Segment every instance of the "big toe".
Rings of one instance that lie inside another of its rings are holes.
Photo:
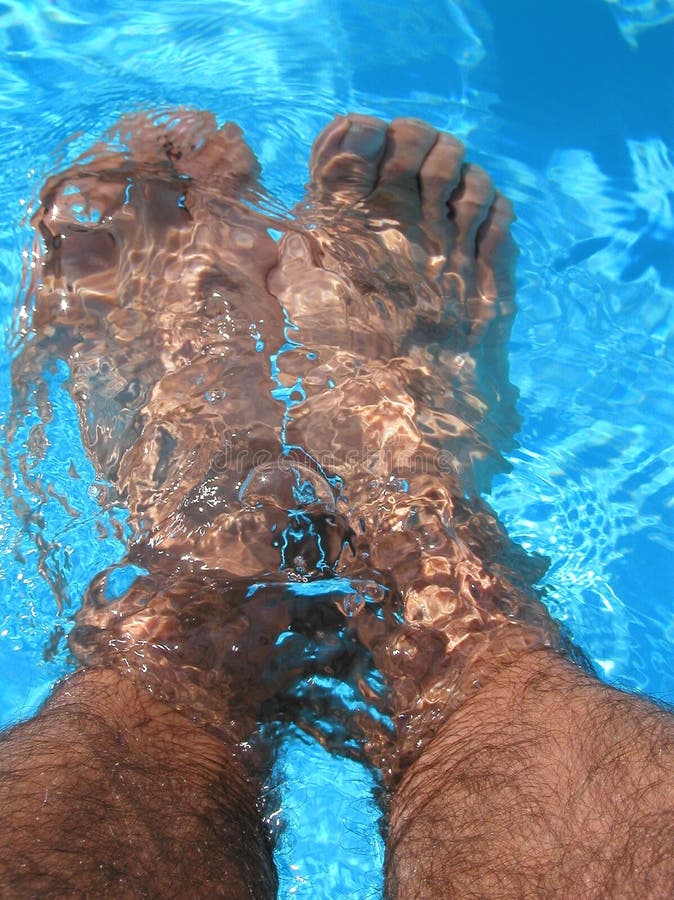
[[[352,114],[346,117],[338,117],[319,135],[313,147],[310,159],[311,188],[323,200],[329,199],[338,204],[353,204],[364,200],[369,213],[401,220],[418,220],[421,214],[421,170],[428,155],[438,141],[438,132],[430,126],[418,120],[407,118],[394,119],[389,125],[377,118]]]
[[[376,184],[379,165],[385,151],[387,128],[386,122],[373,117],[352,114],[345,117],[338,116],[319,134],[312,148],[309,163],[312,189],[322,200],[329,196],[340,203],[349,204],[368,196]]]
[[[133,113],[123,117],[112,130],[113,138],[116,134],[126,146],[133,161],[151,166],[170,166],[175,172],[196,182],[201,189],[226,193],[235,192],[243,186],[255,185],[261,169],[253,152],[244,139],[242,131],[236,124],[229,122],[219,128],[211,112],[183,108],[178,108],[170,111]]]

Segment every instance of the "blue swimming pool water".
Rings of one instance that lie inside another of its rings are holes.
[[[459,134],[501,189],[515,200],[518,213],[520,310],[512,341],[512,380],[521,390],[522,431],[511,474],[499,479],[490,498],[514,538],[552,560],[545,580],[549,605],[570,627],[607,681],[674,701],[674,252],[674,4],[669,0],[456,0],[390,3],[369,0],[238,0],[202,3],[62,0],[0,1],[0,156],[0,313],[3,330],[2,379],[3,429],[9,400],[9,362],[15,331],[12,322],[28,231],[24,219],[44,175],[74,156],[128,109],[182,104],[211,109],[219,119],[239,121],[262,162],[267,186],[288,206],[300,198],[310,141],[334,113],[357,110],[387,117],[412,115]],[[68,665],[61,637],[91,576],[121,555],[124,511],[105,507],[105,491],[78,445],[76,411],[59,385],[67,373],[55,370],[50,383],[55,415],[45,429],[43,455],[35,432],[27,459],[32,487],[20,486],[21,454],[15,444],[4,464],[5,495],[0,498],[0,578],[0,725],[31,714]],[[382,853],[370,775],[359,766],[335,759],[300,735],[289,735],[275,777],[295,785],[281,790],[273,819],[283,823],[277,856],[284,897],[380,897]]]

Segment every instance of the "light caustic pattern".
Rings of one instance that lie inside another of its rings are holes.
[[[217,129],[210,114],[184,110],[123,118],[110,137],[44,186],[33,222],[38,234],[33,279],[24,299],[26,326],[14,369],[18,421],[45,369],[57,359],[68,366],[67,388],[77,409],[84,448],[114,500],[127,510],[127,558],[92,579],[69,641],[78,659],[128,669],[177,708],[246,739],[262,717],[289,716],[337,750],[367,758],[388,778],[413,756],[446,714],[504,653],[565,640],[531,588],[543,572],[540,562],[513,545],[478,493],[500,469],[518,424],[505,350],[514,312],[511,208],[481,169],[464,163],[461,143],[415,120],[337,119],[316,139],[310,160],[311,186],[292,216],[281,217],[263,192],[257,161],[234,124]],[[349,688],[333,690],[335,677]]]

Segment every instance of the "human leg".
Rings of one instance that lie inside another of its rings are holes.
[[[496,760],[509,748],[496,740],[507,735],[514,745],[535,733],[549,720],[549,708],[521,698],[503,673],[520,671],[520,660],[558,659],[521,651],[547,643],[558,645],[558,635],[529,586],[537,569],[524,571],[514,549],[487,509],[474,499],[466,501],[457,472],[444,480],[435,468],[420,474],[402,463],[404,455],[392,440],[390,459],[396,462],[373,473],[361,457],[354,474],[346,464],[341,473],[354,518],[360,511],[364,524],[355,542],[356,559],[343,558],[343,573],[355,574],[366,571],[395,585],[382,616],[368,617],[366,609],[356,617],[354,628],[387,678],[400,741],[394,765],[403,777],[393,795],[389,860],[389,889],[404,896],[446,892],[446,873],[428,853],[428,833],[455,826],[458,844],[461,821],[446,822],[447,796],[454,772],[442,770],[431,749],[439,747],[443,762],[455,761],[460,783],[456,786],[457,796],[467,780],[496,779],[487,766],[478,772],[460,766],[461,748],[451,741],[460,731],[462,713],[468,720],[464,759],[470,764],[485,746],[479,727],[488,713],[495,725]],[[370,402],[365,404],[349,357],[340,357],[333,343],[319,348],[338,382],[342,397],[353,404],[342,409],[321,385],[321,367],[304,364],[297,370],[315,390],[304,408],[294,408],[295,420],[288,432],[303,450],[318,459],[333,432],[343,444],[349,434],[357,448],[369,437],[378,447],[394,432],[418,450],[420,460],[428,460],[437,446],[420,425],[428,420],[426,405],[437,412],[441,398],[422,391],[409,364],[387,365],[386,353],[409,351],[424,356],[415,316],[410,317],[401,303],[403,327],[390,327],[389,346],[373,352],[379,306],[373,307],[373,326],[358,350],[358,329],[353,328],[357,352],[375,363],[372,368],[362,367],[361,389],[375,371],[379,373]],[[413,183],[424,185],[424,178],[417,179],[420,163],[407,153],[419,150],[422,129],[409,125],[397,133],[412,133],[412,139],[382,144],[391,151],[387,191],[374,205],[378,219],[387,218],[384,242],[368,213],[349,222],[348,237],[339,251],[325,250],[331,276],[347,277],[357,289],[348,298],[356,303],[364,295],[350,273],[363,274],[351,263],[355,243],[365,244],[367,260],[386,264],[385,253],[408,243],[429,256],[426,228],[450,250],[447,225],[440,225],[440,238],[425,220],[424,205],[411,187]],[[97,628],[104,642],[108,625],[114,639],[128,642],[121,662],[138,657],[138,648],[146,643],[149,664],[161,666],[163,637],[177,634],[182,641],[195,623],[195,613],[206,613],[205,624],[213,623],[209,603],[215,608],[219,595],[217,588],[202,607],[193,591],[163,592],[159,607],[145,606],[145,611],[158,612],[159,623],[149,621],[149,631],[145,633],[146,616],[137,609],[128,610],[135,620],[127,638],[124,607],[113,604],[100,621],[82,623],[95,630],[79,637],[93,640]],[[455,357],[466,351],[479,371],[480,360],[489,359],[488,352],[481,356],[481,339],[491,329],[483,326],[501,315],[496,309],[496,316],[475,317],[476,327],[465,321]],[[552,773],[543,765],[558,742],[573,732],[568,722],[551,736],[543,734],[529,765],[543,770],[543,789],[549,788]],[[482,232],[482,247],[487,251],[486,234],[495,238],[483,259],[498,291],[505,275],[497,262],[499,241],[487,224]],[[427,284],[427,260],[422,260],[421,269],[402,262],[401,281],[412,277],[429,298],[445,299],[444,288],[434,294]],[[232,635],[250,633],[250,620],[231,628],[232,620],[224,617],[221,648],[233,650]],[[489,795],[478,788],[472,807],[466,798],[467,819],[462,826],[471,828]],[[522,719],[531,723],[527,735],[508,731],[514,702],[522,709]],[[502,360],[503,347],[499,342],[509,318],[505,314],[490,351],[492,364]],[[489,220],[489,208],[483,217],[468,216],[465,234],[472,234],[477,244],[481,225]],[[466,257],[461,284],[477,283],[470,259],[477,266],[477,257]],[[649,775],[644,785],[651,805],[657,778]],[[455,880],[460,894],[470,873],[456,871]],[[432,367],[427,360],[415,370],[433,379]],[[304,266],[315,265],[314,256],[294,256]],[[521,873],[523,856],[530,846],[524,840],[516,868]],[[440,264],[440,275],[452,275],[451,263]],[[215,672],[229,678],[228,660]],[[559,672],[553,679],[553,696],[559,696]],[[399,287],[392,291],[396,300],[402,302],[404,291]],[[355,160],[347,155],[344,171],[348,173]],[[194,682],[188,678],[176,686],[190,685],[189,700]],[[517,785],[517,770],[505,779]],[[417,804],[417,794],[435,801]],[[312,322],[305,317],[304,330],[309,335]],[[340,176],[338,182],[353,185],[353,180]],[[345,368],[336,370],[334,362],[344,360]],[[415,240],[413,227],[425,233]],[[356,163],[370,158],[356,153]],[[577,866],[576,870],[593,877],[593,873]],[[217,651],[205,657],[222,660]],[[364,478],[375,475],[373,488]],[[485,300],[486,288],[474,299]],[[187,668],[193,672],[192,659],[186,659]],[[443,772],[439,781],[432,778],[437,771]],[[595,749],[611,748],[598,742]],[[595,759],[589,750],[583,759]],[[442,861],[451,849],[443,848]],[[478,730],[477,743],[469,743]],[[405,294],[415,302],[414,291]],[[364,294],[372,297],[371,284]],[[486,202],[473,204],[484,210]],[[301,250],[312,244],[303,240]],[[603,833],[599,828],[595,847]],[[460,432],[470,436],[470,427]],[[205,686],[197,679],[199,692]],[[503,876],[501,885],[511,885]],[[317,412],[325,418],[316,422]],[[371,759],[378,753],[370,748]],[[579,809],[589,806],[585,799]],[[354,319],[363,321],[358,311]]]
[[[458,897],[668,897],[674,877],[674,716],[646,700],[609,688],[554,652],[542,650],[518,657],[460,706],[404,775],[391,797],[386,880],[388,897],[400,900],[429,896]]]
[[[256,512],[232,522],[239,480],[233,455],[240,451],[243,468],[257,451],[276,451],[280,416],[256,342],[281,340],[281,310],[264,288],[266,270],[276,258],[264,217],[250,208],[257,166],[235,125],[217,131],[209,114],[180,115],[172,128],[142,115],[123,122],[125,153],[102,147],[45,186],[35,223],[44,241],[36,255],[29,324],[14,370],[16,388],[33,385],[58,358],[69,364],[69,390],[79,410],[83,444],[99,475],[113,486],[129,509],[136,559],[141,556],[149,572],[120,597],[103,576],[94,581],[70,642],[86,667],[71,677],[35,718],[4,736],[2,892],[131,896],[198,894],[235,897],[272,895],[275,878],[258,806],[267,755],[253,744],[262,702],[275,689],[273,672],[260,692],[266,651],[273,652],[281,604],[273,602],[251,621],[256,599],[241,612],[248,585],[203,577],[209,567],[235,575],[262,574],[279,559],[268,533],[255,548]],[[177,568],[189,572],[195,558],[203,578],[176,578]]]
[[[185,361],[181,355],[195,351],[180,340],[174,345],[176,336],[169,326],[175,323],[179,333],[180,320],[166,318],[166,310],[175,304],[182,314],[186,312],[180,287],[176,287],[177,295],[163,298],[164,285],[159,285],[160,294],[155,300],[167,299],[168,303],[147,302],[154,295],[144,287],[157,288],[157,281],[143,277],[157,265],[156,253],[164,263],[167,246],[179,258],[190,258],[190,250],[196,241],[192,220],[186,221],[181,210],[199,209],[198,204],[180,205],[175,181],[165,177],[162,169],[162,177],[140,173],[134,180],[137,190],[133,202],[122,204],[122,225],[126,226],[125,216],[129,213],[131,238],[124,245],[125,258],[121,265],[117,256],[109,263],[103,251],[94,253],[84,237],[84,249],[77,250],[77,243],[87,230],[66,234],[66,252],[59,253],[62,244],[55,242],[47,274],[59,283],[44,294],[36,319],[50,347],[51,328],[66,327],[72,323],[59,321],[60,312],[72,314],[71,307],[61,308],[58,298],[61,290],[69,291],[68,285],[76,283],[75,297],[84,301],[85,313],[90,312],[89,301],[95,307],[104,305],[114,328],[100,328],[101,321],[94,316],[94,322],[78,320],[82,340],[68,353],[77,375],[89,389],[77,396],[85,423],[92,420],[92,388],[100,386],[110,373],[106,369],[101,380],[92,379],[88,367],[82,367],[82,357],[89,366],[100,357],[113,356],[116,372],[134,363],[141,366],[138,373],[143,389],[152,394],[151,421],[143,423],[143,434],[133,435],[129,454],[115,443],[118,437],[112,433],[108,450],[124,458],[114,458],[114,465],[107,465],[107,451],[94,441],[90,441],[90,452],[111,480],[133,492],[130,506],[135,516],[146,510],[153,517],[156,508],[145,497],[154,495],[154,504],[160,497],[166,477],[170,443],[164,439],[169,449],[162,449],[158,441],[147,443],[146,435],[163,429],[170,437],[179,433],[168,426],[171,414],[178,408],[177,425],[189,424],[191,420],[179,403],[181,382],[175,372],[183,374],[188,362],[191,375],[198,366],[198,354]],[[184,590],[155,583],[150,573],[150,597],[140,595],[134,590],[128,591],[120,601],[102,595],[87,607],[73,636],[73,647],[89,664],[129,670],[134,678],[159,691],[159,702],[169,701],[178,713],[189,709],[202,727],[206,712],[213,712],[210,690],[217,694],[216,721],[207,718],[208,724],[224,736],[223,722],[231,718],[232,709],[228,704],[227,683],[256,685],[253,679],[241,679],[231,671],[229,651],[241,651],[239,637],[251,638],[250,606],[237,618],[238,609],[246,607],[239,593],[231,605],[226,602],[227,591],[220,585],[215,587],[184,582]],[[410,408],[414,430],[415,401],[409,392],[406,367],[389,379],[385,358],[369,413],[375,415],[379,400],[391,406],[392,414],[381,419],[382,432],[401,415],[399,403]],[[378,517],[379,500],[370,498],[370,506],[365,511],[371,526],[380,524],[389,534],[396,530],[396,520],[391,517]],[[247,694],[244,701],[236,704],[237,720],[243,710],[254,720],[258,709]],[[318,452],[321,447],[309,442],[300,428],[288,434],[297,436],[300,449]],[[119,406],[126,408],[133,399],[130,379],[118,393]],[[123,293],[127,301],[119,305],[124,312],[119,318],[117,282],[120,277],[129,281]],[[373,243],[374,262],[385,263],[389,247]],[[400,561],[397,552],[402,543],[394,540],[387,565],[390,569]],[[352,495],[352,508],[355,514],[364,498],[359,483]],[[106,169],[106,188],[120,174],[116,163]],[[399,351],[411,324],[393,337]],[[404,279],[410,273],[403,264],[397,291],[404,291]],[[368,427],[373,421],[368,412],[357,421],[360,427]],[[93,415],[96,429],[109,427],[104,417]],[[171,210],[177,221],[156,215],[157,209]],[[57,204],[51,199],[45,205],[45,215],[49,217]],[[375,357],[367,340],[362,348],[369,358]],[[235,548],[221,541],[217,548],[222,553]],[[437,295],[429,288],[427,299],[430,309]],[[416,432],[413,437],[425,453],[424,440]],[[385,562],[381,544],[375,563]],[[145,342],[157,349],[159,353],[146,352]],[[247,730],[237,727],[236,736],[240,740]],[[115,210],[111,214],[104,202],[100,202],[114,223]],[[95,229],[97,241],[104,234],[105,228]],[[152,326],[138,326],[148,315]],[[199,420],[208,419],[201,410],[196,410]],[[395,271],[395,256],[390,256],[389,263]],[[144,360],[151,367],[149,372],[142,370]],[[138,445],[144,450],[134,457],[134,450]],[[152,366],[160,365],[160,372],[153,374]],[[412,570],[419,563],[413,553]],[[197,560],[204,561],[203,554],[195,553]],[[130,303],[134,315],[127,318]],[[383,469],[378,475],[389,476],[389,472]],[[406,236],[401,229],[396,229],[402,238]],[[88,267],[96,262],[95,273]],[[315,414],[316,406],[310,406],[309,411]],[[186,437],[190,439],[190,429],[186,427]],[[340,255],[339,266],[346,267]],[[105,262],[101,276],[100,260]],[[403,176],[410,173],[402,166]],[[367,294],[357,294],[357,300]],[[208,440],[202,442],[209,449]]]
[[[353,626],[387,681],[397,734],[394,755],[382,755],[383,772],[394,758],[387,863],[387,892],[390,897],[460,896],[667,896],[672,879],[674,725],[671,715],[651,704],[607,688],[557,652],[564,644],[529,586],[541,573],[529,568],[480,501],[465,499],[452,476],[423,481],[408,477],[404,494],[387,504],[380,494],[376,513],[364,491],[355,506],[366,522],[355,543],[375,571],[392,574],[401,591],[390,616],[360,612]],[[449,362],[470,347],[477,375],[493,379],[494,397],[501,397],[510,314],[499,320],[498,299],[511,300],[513,254],[509,248],[507,204],[500,204],[495,213],[479,216],[480,203],[462,207],[452,154],[444,154],[426,191],[425,175],[429,130],[411,123],[393,130],[374,120],[357,119],[353,143],[346,143],[351,117],[331,125],[314,150],[313,190],[332,213],[341,208],[343,217],[322,244],[323,254],[294,251],[287,265],[309,271],[319,258],[332,274],[323,292],[331,301],[341,293],[345,308],[366,317],[360,344],[350,339],[357,355],[379,346],[362,338],[378,330],[372,306],[358,307],[357,284],[362,286],[368,269],[386,271],[388,246],[403,251],[390,266],[406,267],[422,296],[432,296],[427,235],[432,234],[441,257],[438,301],[455,304],[454,269],[466,291],[466,319],[443,358]],[[326,415],[325,427],[335,445],[350,429],[352,442],[382,441],[376,424],[386,422],[382,435],[397,434],[422,449],[421,425],[437,414],[437,394],[416,391],[413,377],[393,379],[391,365],[382,367],[378,402],[361,403],[356,378],[342,394],[350,416]],[[379,330],[385,330],[393,348],[419,358],[421,335],[410,320],[419,313],[413,291],[396,292],[394,279],[390,310],[379,308]],[[319,336],[319,304],[306,303],[297,310],[307,333]],[[474,244],[460,240],[453,203],[466,213],[464,233],[473,233]],[[450,225],[442,225],[437,197],[446,198]],[[346,494],[359,472],[345,470]]]
[[[330,124],[313,146],[308,203],[300,208],[298,223],[312,228],[285,238],[270,283],[298,327],[296,355],[278,360],[294,379],[301,375],[306,398],[292,409],[287,436],[340,478],[340,507],[356,532],[351,545],[341,556],[338,572],[381,582],[383,600],[367,603],[351,625],[389,685],[388,707],[398,731],[394,750],[373,735],[367,750],[390,776],[438,726],[452,704],[472,689],[472,682],[516,646],[559,646],[564,640],[532,588],[543,568],[510,541],[492,512],[473,491],[499,452],[491,439],[495,415],[498,420],[514,396],[507,381],[506,343],[514,309],[512,267],[516,256],[508,229],[513,213],[482,170],[463,163],[463,147],[454,139],[412,119],[390,123],[353,115]]]
[[[151,695],[128,678],[109,669],[80,670],[62,683],[37,717],[5,733],[0,739],[0,888],[4,897],[174,897],[271,898],[277,894],[269,841],[259,811],[260,776],[241,760],[235,737],[212,733]]]

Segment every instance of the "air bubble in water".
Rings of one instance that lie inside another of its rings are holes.
[[[348,593],[339,598],[338,604],[340,611],[347,617],[353,617],[362,611],[365,604],[365,599],[358,593]]]
[[[256,467],[249,472],[241,486],[239,493],[239,499],[242,504],[250,508],[258,508],[269,505],[289,510],[299,510],[320,506],[330,511],[335,511],[335,500],[333,490],[325,478],[318,472],[301,463],[287,460],[281,460],[274,463],[267,463]]]

